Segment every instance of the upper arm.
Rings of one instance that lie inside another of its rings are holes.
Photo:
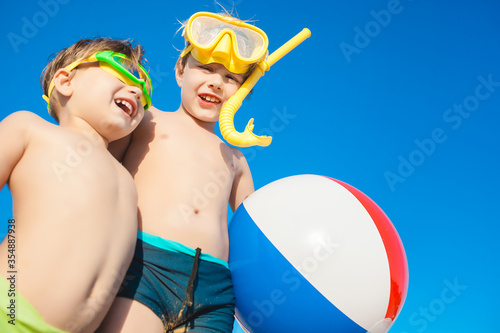
[[[237,166],[229,201],[231,208],[234,212],[239,206],[249,195],[255,191],[254,187],[253,180],[250,169],[246,160],[243,154],[238,150],[234,149]]]
[[[28,141],[29,128],[36,122],[41,120],[35,114],[25,111],[19,111],[8,116],[0,122],[0,188],[2,188],[9,180],[11,173],[15,166],[21,158],[26,148]]]

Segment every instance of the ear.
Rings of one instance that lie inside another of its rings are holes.
[[[56,90],[62,95],[70,98],[73,93],[73,86],[71,80],[72,78],[71,71],[68,70],[64,68],[60,68],[62,69],[57,70],[54,76],[54,89],[58,89]]]
[[[184,71],[178,63],[175,68],[175,75],[178,86],[181,88],[182,86]]]

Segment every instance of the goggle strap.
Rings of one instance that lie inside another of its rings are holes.
[[[184,57],[185,56],[190,52],[193,50],[194,46],[191,44],[183,50],[180,55],[180,57]]]

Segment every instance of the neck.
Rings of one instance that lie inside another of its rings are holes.
[[[108,147],[109,141],[97,132],[89,123],[79,117],[65,116],[59,118],[59,124],[60,126],[80,133],[88,138],[90,142],[96,145],[104,146],[106,148]]]
[[[181,105],[177,112],[187,116],[187,118],[191,120],[198,126],[202,128],[211,133],[215,133],[215,123],[217,122],[210,122],[201,120],[197,118],[192,115],[185,109],[183,105]]]

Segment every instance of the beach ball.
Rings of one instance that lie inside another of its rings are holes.
[[[384,212],[367,196],[355,188],[341,181],[319,175],[297,175],[275,181],[259,189],[249,196],[236,211],[229,224],[229,266],[232,276],[236,301],[236,317],[242,328],[254,333],[303,332],[350,332],[354,333],[363,332],[380,333],[387,332],[403,306],[408,284],[408,270],[405,252],[397,231]]]

